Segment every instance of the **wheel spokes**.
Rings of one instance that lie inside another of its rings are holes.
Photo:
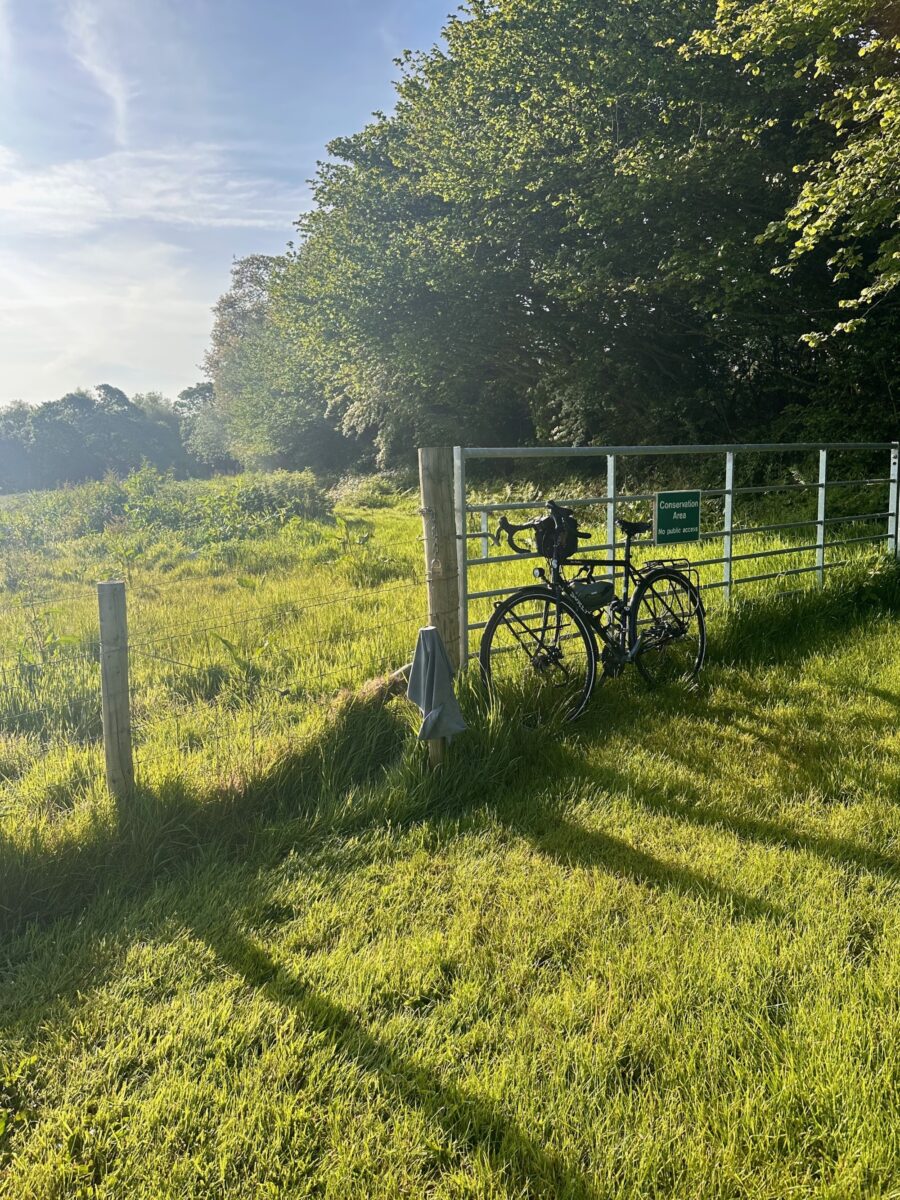
[[[565,719],[580,711],[593,678],[593,657],[591,648],[571,613],[560,605],[553,596],[525,598],[502,609],[488,648],[490,666],[489,673],[493,692],[526,708],[541,722],[556,718]]]
[[[641,595],[635,622],[635,635],[640,641],[640,666],[644,673],[658,682],[694,679],[701,658],[702,637],[698,615],[698,600],[692,588],[676,578],[664,578],[659,580],[651,580]]]

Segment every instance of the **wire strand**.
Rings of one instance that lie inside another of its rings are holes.
[[[336,600],[341,599],[348,604],[354,603],[359,596],[375,597],[388,593],[393,595],[399,592],[416,589],[424,585],[425,580],[370,589],[345,589],[326,595],[311,603],[298,606],[289,601],[280,603],[246,618],[238,616],[226,620],[208,624],[177,626],[158,636],[130,642],[132,649],[172,640],[186,638],[202,633],[214,633],[223,628],[230,628],[257,623],[270,618],[284,617],[293,618],[307,612],[327,607],[333,607]]]

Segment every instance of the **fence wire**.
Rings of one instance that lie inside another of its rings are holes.
[[[364,574],[342,586],[330,574],[308,595],[300,578],[286,600],[256,604],[229,579],[187,577],[158,584],[140,580],[128,589],[131,724],[138,782],[152,782],[166,775],[187,775],[206,786],[241,785],[265,772],[331,704],[409,662],[426,610],[424,580],[405,568],[401,578]],[[100,650],[95,593],[82,584],[63,591],[15,595],[0,605],[0,828],[27,813],[49,819],[64,817],[90,790],[103,788]],[[880,476],[866,480],[784,481],[733,488],[750,502],[726,530],[726,495],[721,487],[703,491],[703,537],[691,554],[712,597],[733,584],[776,591],[792,573],[803,579],[887,543],[886,521],[896,512],[896,484]],[[491,501],[463,507],[459,545],[482,557],[463,555],[462,576],[472,571],[479,590],[469,592],[468,630],[477,637],[497,598],[530,579],[534,563],[499,551],[488,536],[488,515],[510,509],[541,511],[539,500],[519,500],[504,504]],[[582,498],[580,514],[596,508],[594,550],[607,550],[610,495]],[[619,515],[645,517],[652,493],[626,492],[620,483],[612,498]],[[778,524],[760,497],[763,491],[779,493]],[[834,489],[826,512],[816,508],[817,488]],[[636,544],[637,561],[659,555],[658,549]],[[731,573],[727,585],[721,575],[726,556]]]
[[[137,775],[168,770],[177,764],[179,770],[202,773],[207,782],[228,785],[245,784],[294,743],[313,715],[342,697],[356,695],[364,683],[388,676],[411,658],[421,620],[421,599],[414,597],[413,611],[398,617],[395,601],[386,616],[362,624],[354,622],[345,594],[343,607],[315,605],[324,612],[317,629],[283,623],[267,624],[262,617],[220,627],[228,637],[206,623],[131,645],[131,713]]]
[[[55,820],[73,809],[84,795],[102,782],[102,734],[99,661],[97,653],[56,648],[45,651],[43,659],[30,657],[27,653],[0,661],[0,832],[8,821],[17,824],[25,817]]]
[[[407,579],[360,587],[337,587],[271,605],[216,606],[215,596],[198,598],[193,579],[182,583],[182,599],[173,585],[164,605],[154,607],[153,598],[129,593],[129,686],[133,749],[138,785],[173,776],[189,776],[204,787],[246,784],[297,743],[315,715],[375,678],[388,676],[410,660],[425,609],[423,580]],[[93,790],[101,795],[105,788],[97,595],[93,590],[52,608],[38,606],[36,595],[8,605],[0,646],[0,827],[14,832],[24,820],[60,819]]]

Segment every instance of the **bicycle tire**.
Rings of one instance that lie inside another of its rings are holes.
[[[687,576],[676,569],[663,567],[644,575],[638,583],[629,606],[628,621],[629,650],[633,652],[640,636],[643,641],[633,660],[644,679],[653,687],[668,683],[694,684],[705,661],[707,644],[705,614],[699,591]],[[696,632],[688,633],[693,626]]]
[[[555,720],[570,722],[581,716],[591,696],[597,677],[598,652],[594,633],[584,616],[567,598],[540,586],[521,589],[498,603],[483,632],[479,654],[481,677],[493,702],[509,699],[520,703],[528,724],[546,724]],[[508,653],[517,657],[503,662],[503,670],[498,670],[499,657]],[[574,677],[566,665],[567,660],[571,664]]]

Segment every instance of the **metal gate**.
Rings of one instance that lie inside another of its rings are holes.
[[[653,501],[654,493],[626,493],[617,489],[617,465],[621,459],[659,456],[720,457],[723,467],[722,487],[700,488],[702,501],[721,499],[721,528],[700,532],[700,542],[721,541],[721,555],[695,560],[697,568],[721,567],[721,578],[709,578],[708,570],[700,585],[707,590],[719,589],[727,601],[738,585],[796,575],[813,575],[821,586],[826,571],[847,563],[828,559],[828,549],[881,543],[886,553],[896,556],[900,553],[898,509],[898,443],[803,443],[590,447],[454,448],[454,491],[459,570],[459,613],[462,662],[470,657],[470,634],[486,625],[484,620],[469,620],[472,603],[510,594],[520,584],[469,590],[469,577],[482,569],[539,555],[491,554],[489,523],[491,513],[538,509],[542,502],[470,503],[467,488],[467,464],[473,460],[606,459],[606,487],[603,496],[552,497],[568,507],[600,506],[605,512],[606,541],[579,548],[579,552],[594,550],[614,552],[621,542],[616,535],[617,505]],[[796,455],[818,453],[818,481],[798,480],[754,486],[735,486],[735,465],[740,455]],[[734,524],[737,497],[805,491],[817,493],[816,517],[757,525]],[[829,457],[842,452],[864,452],[877,460],[883,453],[886,475],[829,478]],[[859,513],[828,515],[828,491],[840,489],[879,488],[868,495],[887,496],[876,508]],[[784,567],[780,570],[736,576],[735,565],[785,556],[812,555],[812,563]],[[740,552],[740,540],[752,535],[775,534],[788,529],[801,541],[796,545]],[[828,541],[826,530],[843,525],[882,525],[877,531]],[[469,558],[469,547],[476,544],[481,553]],[[801,531],[815,529],[815,534],[804,537]]]

